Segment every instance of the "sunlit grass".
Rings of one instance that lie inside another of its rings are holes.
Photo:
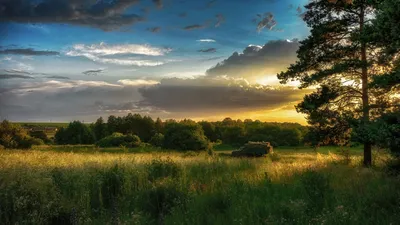
[[[351,150],[347,157],[339,153],[337,148],[324,148],[316,152],[307,148],[291,149],[287,148],[275,149],[275,153],[264,158],[231,158],[228,151],[223,151],[212,157],[205,153],[160,152],[155,149],[97,149],[92,146],[57,146],[52,148],[43,146],[31,151],[8,150],[0,152],[0,220],[5,223],[34,224],[60,223],[69,224],[107,224],[111,223],[132,224],[307,224],[395,224],[400,212],[398,203],[400,199],[399,179],[387,176],[383,171],[384,163],[391,158],[386,152],[374,152],[375,167],[370,169],[361,168],[361,153],[359,149]]]

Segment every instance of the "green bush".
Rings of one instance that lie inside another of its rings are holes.
[[[150,140],[150,142],[149,140],[150,144],[156,147],[162,147],[164,142],[164,135],[160,133],[156,133]]]
[[[120,133],[113,133],[113,134],[104,138],[99,141],[98,141],[96,145],[100,147],[118,147],[122,146],[127,147],[139,147],[141,143],[139,136],[127,134],[129,135],[124,135]]]
[[[33,145],[44,145],[45,144],[43,140],[39,138],[31,138],[30,141],[32,144]]]
[[[185,120],[179,123],[174,122],[168,123],[165,127],[165,132],[164,147],[168,149],[185,150],[205,150],[207,147],[209,142],[205,136],[203,131],[200,125],[192,121]]]
[[[30,148],[34,144],[34,140],[29,136],[23,128],[16,124],[13,124],[6,120],[4,120],[4,121],[0,123],[0,145],[1,145],[5,148],[10,149],[14,148],[21,149],[26,149]]]
[[[29,134],[31,137],[38,139],[41,139],[45,144],[46,142],[46,144],[51,142],[51,141],[48,137],[44,131],[40,130],[38,131],[30,131]]]

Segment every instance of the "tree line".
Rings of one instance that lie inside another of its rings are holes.
[[[250,141],[267,141],[276,147],[279,146],[297,146],[305,144],[303,141],[308,131],[308,128],[296,123],[274,123],[262,122],[258,120],[234,120],[230,118],[215,122],[203,121],[197,122],[187,119],[179,121],[171,119],[163,121],[159,118],[155,120],[148,116],[142,116],[139,114],[128,114],[127,116],[117,117],[112,115],[108,117],[107,122],[101,117],[88,126],[78,121],[74,121],[65,128],[60,128],[55,136],[55,143],[60,144],[94,144],[105,138],[110,138],[110,136],[121,137],[124,135],[133,135],[143,142],[168,149],[195,150],[206,149],[210,142],[222,143],[234,146],[239,146]]]

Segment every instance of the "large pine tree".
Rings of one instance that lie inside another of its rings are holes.
[[[313,126],[334,132],[340,136],[348,130],[350,126],[349,121],[359,121],[357,129],[363,132],[364,156],[364,165],[370,166],[372,162],[371,151],[372,142],[368,137],[366,128],[373,117],[379,115],[384,104],[390,97],[370,84],[376,79],[385,73],[385,67],[380,64],[379,60],[382,50],[376,44],[370,34],[377,7],[384,1],[381,0],[314,0],[305,6],[307,11],[303,19],[311,29],[311,35],[306,39],[302,41],[298,52],[298,61],[290,66],[287,71],[277,75],[283,84],[291,80],[298,80],[301,84],[300,88],[316,88],[315,92],[304,97],[303,101],[296,107],[298,111],[307,114],[308,122]]]

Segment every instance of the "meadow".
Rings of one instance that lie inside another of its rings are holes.
[[[384,166],[391,157],[384,151],[374,151],[374,168],[362,168],[362,150],[355,148],[345,152],[335,147],[324,147],[316,151],[309,148],[276,148],[274,153],[262,158],[233,158],[229,156],[230,151],[227,146],[223,146],[213,154],[193,152],[163,151],[159,149],[123,149],[119,148],[101,149],[89,146],[40,146],[30,150],[0,150],[0,220],[2,224],[194,224],[398,224],[400,216],[400,180],[395,176],[387,174]]]

